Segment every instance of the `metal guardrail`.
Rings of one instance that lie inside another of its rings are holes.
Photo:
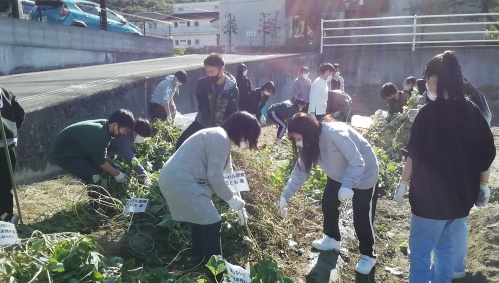
[[[499,13],[475,13],[473,14],[460,14],[438,15],[384,17],[372,18],[321,20],[321,37],[320,52],[323,53],[324,47],[353,46],[394,45],[411,45],[414,52],[417,45],[424,46],[435,44],[463,44],[472,45],[476,43],[499,43],[499,29],[489,30],[489,28],[499,26],[499,22],[495,20]]]

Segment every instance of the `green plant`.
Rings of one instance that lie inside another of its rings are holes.
[[[187,53],[186,54],[186,49],[185,47],[175,46],[174,49],[174,55],[186,55]]]

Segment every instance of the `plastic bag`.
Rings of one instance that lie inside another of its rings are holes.
[[[174,125],[178,127],[183,131],[194,121],[197,114],[197,112],[190,113],[186,114],[181,114],[181,113],[177,111],[175,116]]]

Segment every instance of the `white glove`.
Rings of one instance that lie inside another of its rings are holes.
[[[285,218],[285,217],[287,213],[287,200],[283,197],[281,197],[279,202],[278,205],[278,216],[282,217],[280,218]]]
[[[129,180],[128,179],[125,173],[121,172],[120,171],[119,175],[118,175],[114,177],[116,181],[117,182],[121,183],[125,183]]]
[[[349,200],[353,198],[354,194],[353,190],[350,188],[345,187],[341,187],[338,193],[338,198],[340,202],[342,202],[346,200]]]
[[[486,184],[481,184],[480,187],[480,192],[477,200],[475,204],[478,207],[484,207],[489,202],[490,196],[490,190]]]
[[[260,118],[260,122],[259,120],[260,125],[265,125],[266,123],[266,119],[264,115],[263,114]]]
[[[406,183],[400,182],[396,189],[394,198],[398,206],[402,206],[404,197],[408,190],[408,184]]]
[[[242,210],[245,205],[245,201],[241,198],[238,196],[234,195],[228,202],[230,208],[234,210]]]
[[[237,211],[238,217],[238,221],[239,225],[244,226],[246,226],[248,223],[248,217],[249,219],[247,212],[245,208],[241,208],[243,209]]]
[[[414,121],[416,117],[419,112],[419,109],[409,109],[408,112],[408,117],[410,122],[414,122]]]
[[[148,187],[150,187],[152,184],[152,182],[150,178],[146,175],[146,176],[143,177],[143,181],[145,186]]]

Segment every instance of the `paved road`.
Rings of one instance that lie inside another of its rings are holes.
[[[173,57],[131,62],[101,65],[57,70],[5,76],[0,76],[0,84],[14,93],[17,97],[21,104],[26,103],[32,105],[57,96],[62,96],[67,93],[92,87],[100,86],[113,85],[137,76],[149,76],[160,75],[169,72],[173,72],[180,69],[189,70],[195,69],[203,67],[203,61],[207,55],[187,55],[183,56]],[[249,61],[261,60],[266,59],[289,56],[280,54],[268,55],[243,55],[229,54],[223,56],[227,64]]]

